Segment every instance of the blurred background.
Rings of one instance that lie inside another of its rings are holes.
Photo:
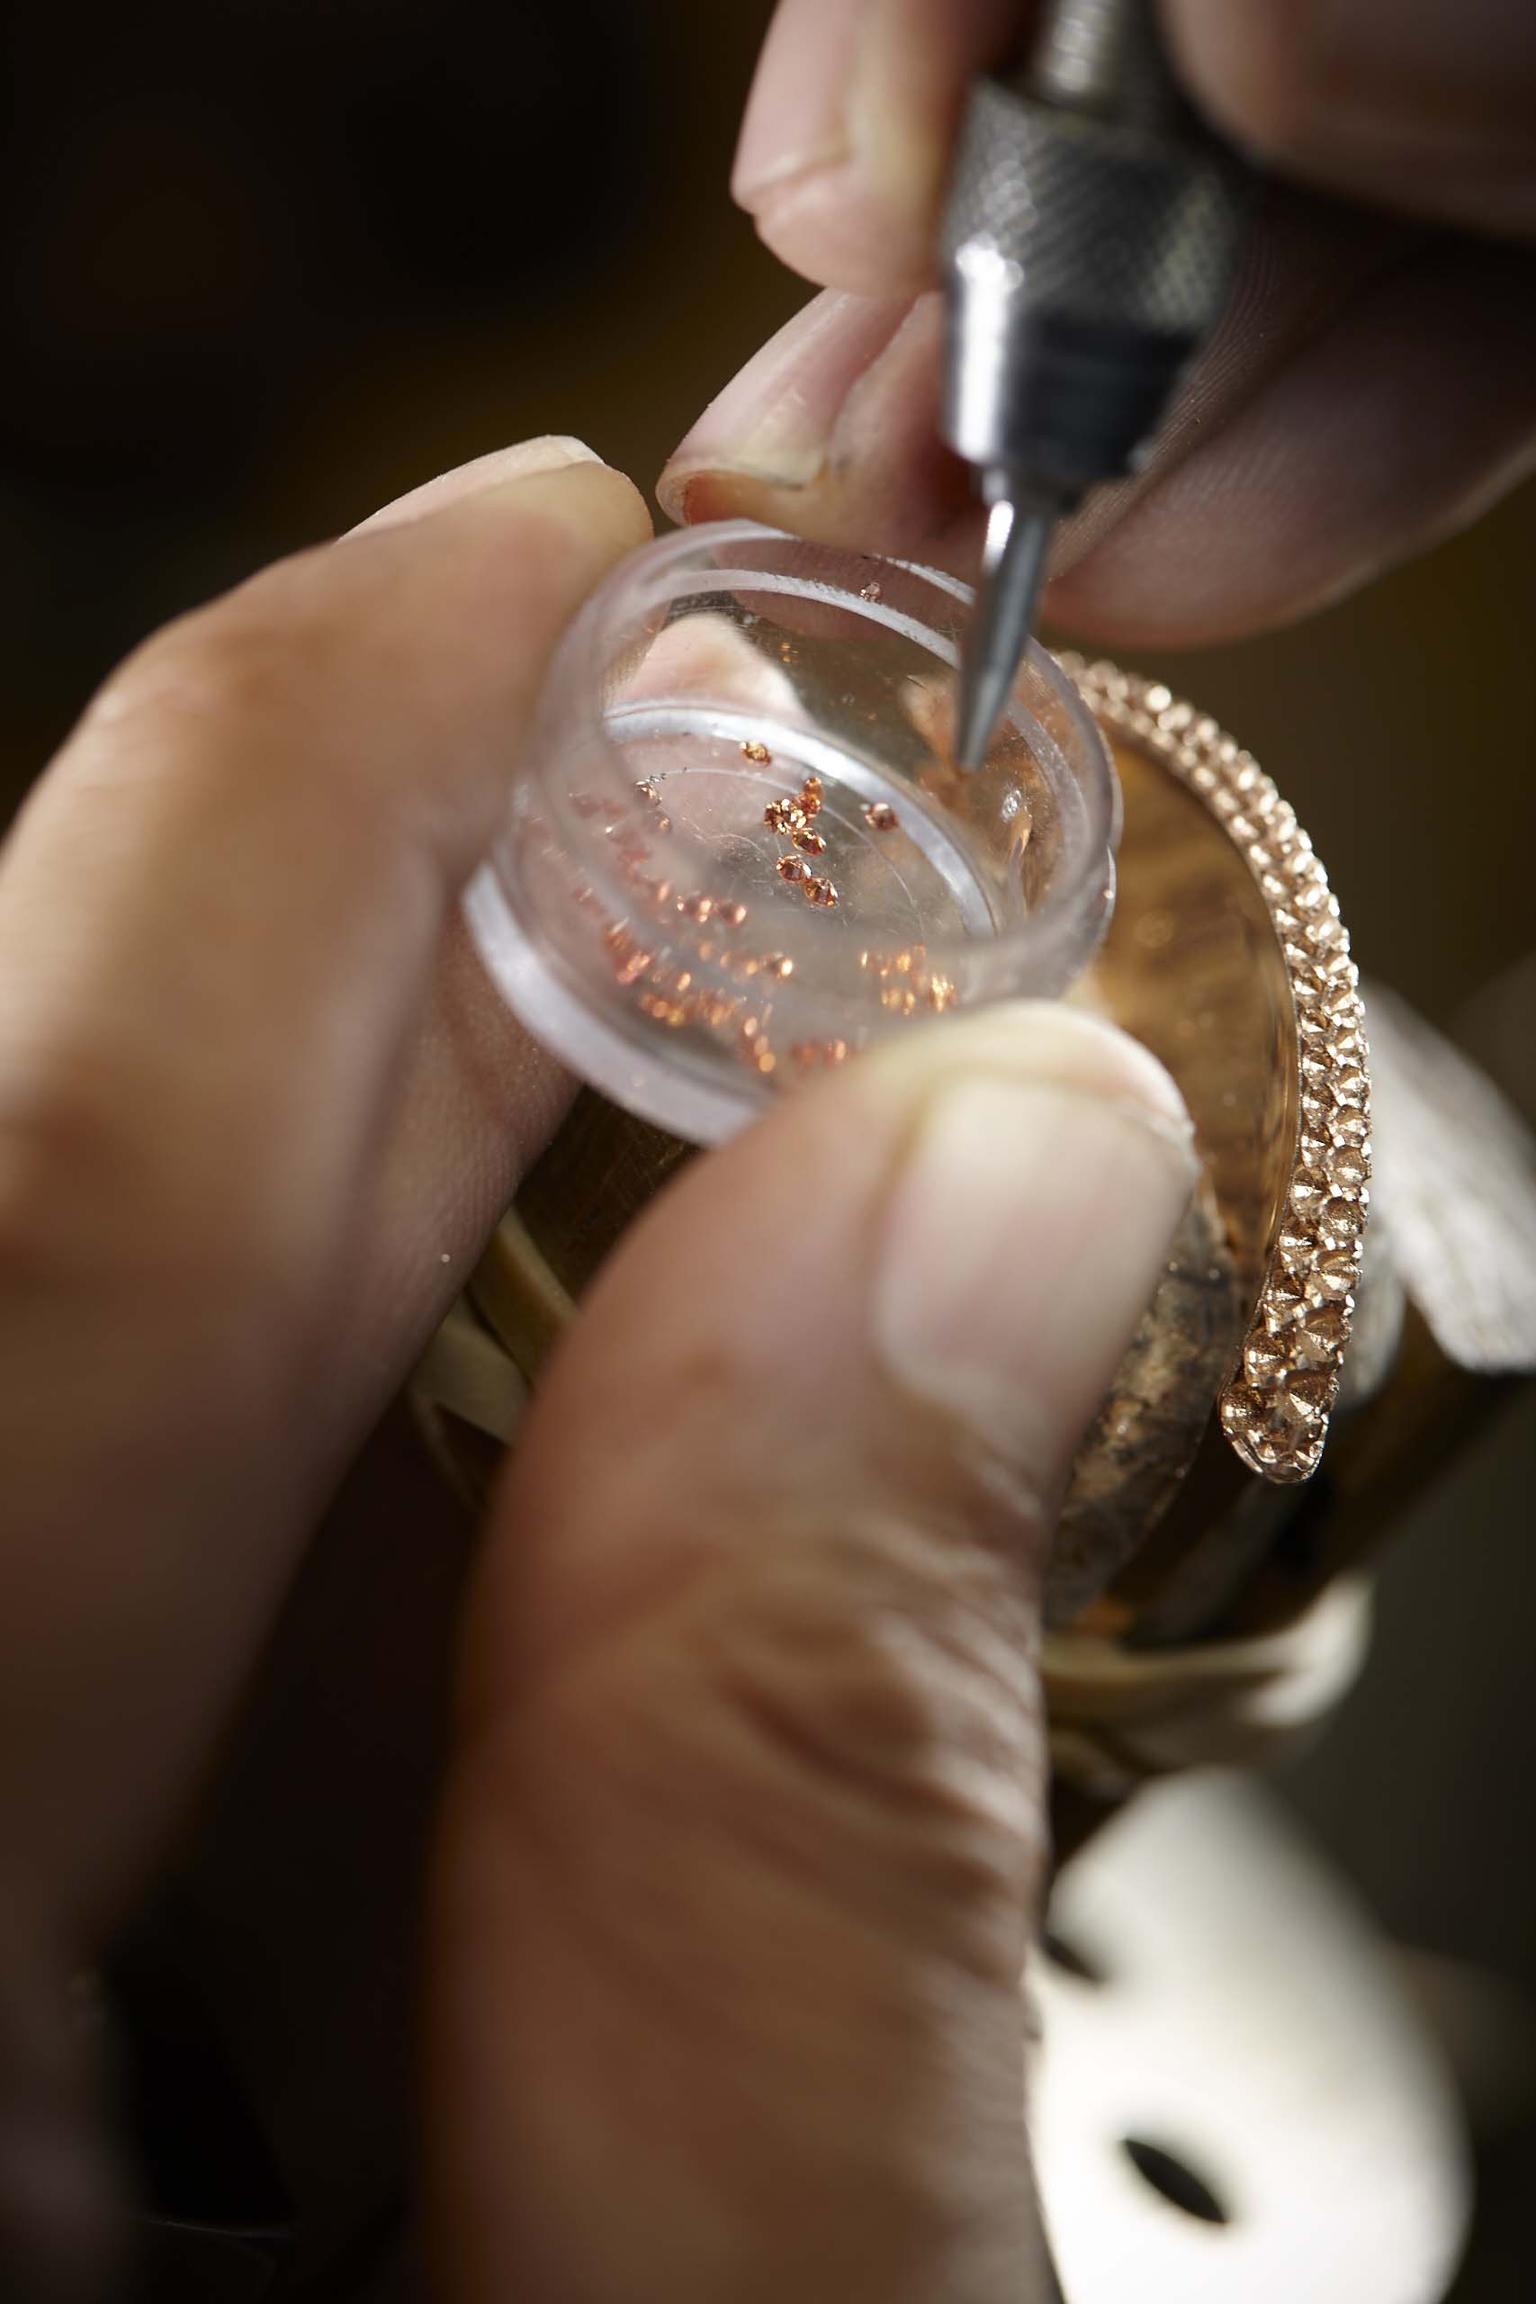
[[[524,434],[573,430],[647,486],[702,403],[809,292],[761,250],[726,195],[730,150],[768,0],[502,0],[177,0],[108,16],[13,0],[8,19],[5,238],[2,608],[10,640],[0,805],[9,810],[109,665],[151,627],[285,550],[332,533],[426,476]],[[1529,489],[1423,561],[1294,630],[1154,668],[1239,733],[1277,778],[1325,857],[1363,965],[1472,1047],[1528,1108],[1536,1084],[1530,886],[1536,492]],[[1536,2294],[1536,2156],[1517,2073],[1536,2069],[1536,1711],[1533,1516],[1536,1416],[1525,1398],[1408,1518],[1383,1577],[1375,1662],[1325,1741],[1285,1778],[1284,1794],[1379,1916],[1441,2021],[1498,2047],[1480,2106],[1481,2211],[1456,2298],[1482,2304]]]

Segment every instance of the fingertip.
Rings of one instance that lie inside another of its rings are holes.
[[[374,511],[346,532],[352,536],[399,524],[442,509],[451,503],[506,482],[582,463],[602,464],[599,453],[573,435],[549,434],[535,437],[495,449],[434,476]]]
[[[957,1407],[1005,1455],[1011,1443],[993,1406],[1001,1391],[1019,1408],[1013,1425],[1038,1490],[1048,1489],[1149,1295],[1170,1229],[1196,1175],[1192,1128],[1177,1086],[1152,1054],[1105,1019],[1054,1002],[1005,1003],[901,1036],[785,1098],[726,1148],[692,1165],[647,1211],[599,1280],[554,1368],[525,1445],[522,1479],[586,1495],[581,1517],[606,1528],[622,1501],[612,1483],[621,1466],[629,1505],[686,1461],[690,1493],[774,1501],[833,1464],[838,1482],[871,1499],[900,1491],[905,1442],[885,1377],[925,1365],[920,1335],[902,1358],[885,1315],[899,1297],[909,1333],[938,1282],[925,1265],[914,1293],[871,1268],[872,1242],[891,1266],[905,1257],[904,1228],[923,1219],[977,1294],[978,1362],[951,1342],[939,1359],[965,1369]],[[920,1184],[902,1184],[920,1139],[949,1142],[941,1115],[979,1102],[1008,1123],[989,1149],[962,1125],[953,1141],[976,1141],[977,1203],[959,1172],[946,1181],[946,1153],[924,1163]],[[612,1453],[592,1457],[573,1437],[595,1419],[605,1425]],[[603,1590],[611,1601],[626,1578],[604,1541]],[[1029,1424],[1026,1373],[1050,1430]],[[801,1449],[784,1457],[773,1436],[797,1430]],[[958,1401],[946,1378],[933,1404],[955,1413]],[[951,1484],[963,1489],[970,1472],[962,1447]],[[1050,1373],[1058,1359],[1074,1378],[1070,1395]]]
[[[372,581],[394,586],[397,571],[409,570],[412,585],[422,584],[427,567],[448,555],[456,559],[456,593],[481,593],[477,621],[487,633],[501,631],[505,667],[522,691],[537,676],[566,622],[613,566],[651,538],[654,525],[645,499],[630,477],[590,456],[549,463],[453,489],[417,514],[385,521],[342,539],[341,551],[372,551],[385,556]]]
[[[498,511],[550,518],[581,553],[597,560],[614,559],[644,543],[654,532],[647,502],[637,485],[625,473],[595,460],[567,464],[516,477],[490,492],[485,500]]]
[[[1091,1009],[1059,1001],[1017,1000],[982,1008],[907,1037],[897,1037],[884,1044],[866,1061],[914,1088],[961,1071],[991,1074],[1002,1072],[1135,1108],[1148,1123],[1187,1147],[1192,1129],[1183,1097],[1171,1074],[1151,1051],[1108,1018]]]
[[[813,169],[835,166],[848,155],[844,99],[857,54],[863,0],[779,0],[754,75],[733,161],[731,188],[733,199],[750,214],[778,186]]]
[[[619,2294],[635,2261],[659,2268],[646,2293],[687,2300],[740,2289],[807,2298],[834,2257],[839,2292],[957,2294],[956,2231],[975,2262],[976,2170],[1000,2140],[994,2262],[1022,2264],[1034,2213],[1026,2181],[1018,1978],[1046,1849],[1036,1651],[1045,1536],[1070,1457],[1155,1288],[1193,1173],[1173,1084],[1136,1045],[1093,1017],[1026,1004],[939,1023],[778,1101],[759,1124],[683,1168],[616,1249],[551,1364],[487,1534],[470,1620],[456,1785],[439,1867],[436,2050],[441,2137],[460,2227],[485,2239],[485,2294],[519,2284],[586,2295]],[[644,2117],[608,2121],[615,2074],[644,2075]],[[722,2221],[719,2170],[734,2150],[752,2177]],[[892,2141],[895,2173],[871,2219],[869,2173]],[[699,2135],[707,2133],[706,2249],[697,2248]],[[623,2178],[596,2224],[583,2207],[613,2165]],[[954,2057],[957,2022],[973,2028],[979,2056]],[[730,2059],[720,2059],[720,2007],[731,2009]],[[848,2134],[859,2140],[852,2187],[841,2158]]]
[[[932,219],[926,207],[884,197],[869,186],[867,169],[851,160],[784,178],[759,197],[752,210],[758,235],[775,256],[806,279],[854,295],[883,298],[913,296],[931,284],[935,259]]]
[[[879,0],[781,0],[754,81],[733,169],[732,194],[753,217],[762,240],[784,263],[814,282],[868,296],[912,295],[931,283],[935,266],[937,225],[953,140],[971,76],[1001,52],[1017,29],[1015,0]]]
[[[714,472],[750,475],[774,487],[804,488],[816,481],[827,465],[842,412],[851,394],[902,330],[910,307],[901,299],[870,299],[830,290],[815,297],[778,330],[708,403],[672,454],[658,491],[669,512],[682,501],[681,489],[698,476]]]
[[[816,541],[973,571],[977,530],[967,468],[940,443],[934,416],[942,347],[942,297],[878,298],[826,291],[777,334],[710,404],[674,452],[657,490],[667,511],[690,522],[727,516],[753,517]]]

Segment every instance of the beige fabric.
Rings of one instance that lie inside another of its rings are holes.
[[[1338,1703],[1357,1677],[1369,1648],[1372,1588],[1363,1577],[1344,1577],[1329,1586],[1301,1619],[1279,1631],[1255,1638],[1207,1642],[1182,1648],[1140,1651],[1077,1633],[1050,1634],[1043,1643],[1042,1662],[1053,1758],[1059,1773],[1096,1796],[1119,1798],[1145,1778],[1196,1765],[1248,1765],[1272,1759],[1309,1732]]]

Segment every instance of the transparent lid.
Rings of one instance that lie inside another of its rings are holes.
[[[726,1136],[781,1088],[889,1034],[980,1001],[1062,992],[1090,958],[1110,915],[1119,793],[1097,724],[1056,662],[1035,646],[1021,669],[1010,711],[980,771],[958,770],[947,751],[957,656],[971,601],[967,587],[934,571],[808,543],[747,522],[680,530],[633,555],[590,599],[561,644],[514,780],[506,821],[466,900],[470,926],[489,970],[527,1027],[588,1082],[639,1115],[699,1142]]]

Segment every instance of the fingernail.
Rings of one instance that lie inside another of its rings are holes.
[[[347,533],[353,535],[422,517],[451,503],[498,485],[580,463],[602,463],[596,452],[575,436],[545,435],[497,449],[428,480],[368,516]]]
[[[854,385],[891,341],[911,308],[906,299],[867,299],[829,290],[815,298],[774,336],[712,401],[677,448],[657,484],[658,498],[672,519],[684,518],[688,483],[701,472],[730,471],[784,487],[809,486],[824,467],[838,418]]]
[[[1015,1034],[1011,1068],[973,1071],[941,1081],[887,1203],[872,1304],[875,1348],[888,1373],[908,1393],[952,1416],[1047,1485],[1062,1476],[1077,1438],[1098,1405],[1150,1298],[1197,1173],[1190,1124],[1171,1080],[1145,1051],[1092,1020],[1059,1012],[1047,1027]]]
[[[841,101],[857,52],[859,27],[856,11],[815,0],[789,0],[779,8],[762,50],[744,114],[732,172],[732,195],[749,213],[772,188],[815,169],[836,166],[848,156]]]
[[[933,228],[947,165],[955,92],[950,87],[958,46],[948,10],[853,6],[826,0],[781,0],[751,91],[733,170],[733,195],[753,216],[762,238],[796,269],[849,288],[918,285],[932,273]]]

